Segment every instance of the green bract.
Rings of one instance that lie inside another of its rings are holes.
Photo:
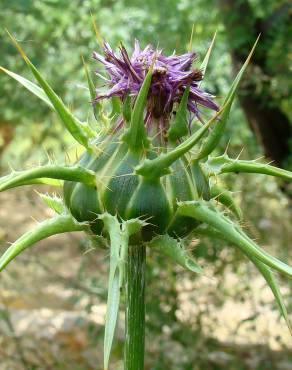
[[[277,176],[291,182],[292,173],[265,164],[229,158],[226,154],[219,157],[211,156],[224,132],[237,87],[252,55],[253,49],[234,81],[220,110],[207,122],[190,135],[187,124],[189,86],[186,87],[181,99],[177,104],[177,113],[166,128],[166,139],[162,144],[155,135],[147,132],[144,122],[145,113],[149,98],[149,91],[155,71],[155,61],[150,65],[136,98],[128,97],[121,102],[113,96],[113,111],[108,114],[100,101],[95,106],[95,116],[99,124],[99,131],[95,132],[88,123],[80,122],[62,102],[25,54],[15,39],[11,37],[37,81],[37,85],[6,69],[1,69],[54,109],[74,139],[84,147],[84,152],[77,163],[71,166],[48,165],[21,172],[13,172],[0,180],[0,191],[23,185],[36,184],[49,184],[63,187],[64,202],[59,198],[42,195],[43,200],[57,213],[56,217],[42,223],[13,243],[0,260],[1,270],[18,254],[38,241],[54,234],[70,231],[84,231],[90,234],[106,236],[110,245],[110,264],[108,302],[105,333],[104,368],[107,369],[117,319],[120,293],[125,283],[125,275],[131,280],[133,275],[130,264],[128,272],[126,263],[131,245],[148,246],[193,272],[200,273],[201,269],[185,250],[186,238],[189,234],[215,236],[228,241],[238,248],[254,263],[271,288],[290,330],[291,328],[286,309],[271,268],[291,278],[292,268],[267,253],[245,234],[233,217],[242,219],[241,210],[233,199],[231,192],[218,186],[212,181],[212,177],[228,172],[251,172]],[[125,363],[128,369],[143,369],[143,356],[133,357],[126,355]],[[94,97],[94,86],[85,65],[85,70],[91,96]],[[230,212],[230,219],[217,208],[217,200]],[[135,345],[128,333],[125,354]],[[211,47],[201,67],[204,72],[210,55]],[[117,130],[115,124],[123,116],[124,124]],[[127,328],[131,327],[130,316],[126,313]],[[130,300],[129,307],[134,303]]]

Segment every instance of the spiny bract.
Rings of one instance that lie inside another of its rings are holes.
[[[218,107],[213,101],[210,95],[200,89],[199,84],[203,77],[202,70],[191,70],[196,53],[189,53],[179,56],[174,54],[168,57],[164,56],[162,52],[154,49],[149,45],[142,51],[137,40],[131,59],[124,47],[120,46],[120,58],[116,56],[108,44],[104,44],[104,57],[94,52],[94,58],[102,62],[111,78],[106,80],[106,87],[110,91],[98,92],[93,104],[104,98],[118,97],[123,105],[127,104],[128,112],[122,116],[117,112],[105,134],[95,143],[98,154],[85,153],[78,164],[94,172],[100,181],[96,187],[80,184],[65,182],[64,194],[67,207],[78,221],[90,221],[93,231],[98,233],[102,231],[102,221],[95,220],[97,215],[108,212],[125,220],[136,218],[146,218],[150,221],[142,230],[142,237],[149,239],[156,234],[169,233],[180,237],[185,235],[197,225],[197,221],[190,217],[182,216],[177,213],[178,202],[200,199],[201,183],[195,184],[199,179],[204,181],[205,191],[209,192],[207,181],[198,161],[192,162],[192,157],[184,150],[184,154],[175,155],[167,167],[158,162],[169,153],[174,153],[173,149],[180,143],[182,137],[188,136],[193,130],[193,119],[199,116],[198,104],[218,111]],[[155,171],[140,175],[141,168],[156,157]],[[130,124],[129,130],[127,126],[128,120]],[[136,132],[132,131],[136,125]],[[165,174],[166,169],[170,174]]]

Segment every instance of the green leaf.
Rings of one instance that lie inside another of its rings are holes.
[[[0,258],[0,272],[4,269],[8,263],[27,248],[35,244],[35,243],[48,237],[54,235],[67,232],[80,231],[86,231],[88,228],[87,224],[83,223],[79,223],[73,219],[72,215],[62,215],[42,222],[36,226],[36,228],[32,230],[27,232],[12,244]]]
[[[132,112],[131,102],[131,99],[129,95],[128,95],[123,103],[123,117],[127,125],[131,120]]]
[[[43,90],[40,87],[29,80],[19,75],[0,66],[0,70],[1,70],[24,86],[24,87],[35,95],[46,103],[50,108],[54,109],[54,108],[50,101],[47,97]]]
[[[168,134],[168,137],[170,141],[174,141],[174,142],[178,139],[188,134],[188,130],[187,113],[188,112],[187,107],[189,94],[190,90],[190,86],[187,86],[184,92],[178,108],[174,122],[170,127]]]
[[[218,212],[210,208],[209,202],[201,201],[193,201],[191,202],[180,202],[179,204],[178,213],[185,216],[192,217],[197,220],[208,224],[223,233],[228,240],[241,249],[243,253],[250,255],[257,259],[261,262],[282,273],[292,278],[292,268],[283,262],[272,256],[262,249],[241,230],[238,226]]]
[[[250,255],[249,257],[250,259],[258,269],[266,281],[272,291],[273,294],[279,307],[281,313],[285,320],[291,335],[292,337],[292,329],[291,322],[289,318],[287,310],[280,290],[276,279],[270,268],[252,256]]]
[[[276,279],[272,271],[264,264],[257,259],[251,254],[245,253],[250,260],[257,268],[264,278],[272,291],[278,305],[281,313],[285,320],[289,330],[292,336],[292,331],[291,322],[289,318],[287,310]],[[196,235],[201,235],[224,240],[225,241],[229,241],[228,237],[219,231],[208,225],[201,225],[195,231]]]
[[[135,168],[135,172],[140,175],[151,178],[160,177],[165,175],[169,173],[169,168],[177,159],[181,157],[189,151],[202,137],[207,131],[211,125],[215,122],[221,111],[220,111],[211,119],[203,126],[194,133],[187,139],[169,152],[160,154],[160,156],[156,158],[151,160],[147,159],[140,165]]]
[[[118,317],[118,313],[120,298],[120,292],[124,283],[125,265],[127,258],[129,237],[133,234],[139,231],[141,227],[145,225],[145,222],[138,219],[129,220],[120,224],[116,216],[113,216],[107,213],[98,216],[104,223],[105,230],[109,233],[111,246],[110,247],[110,268],[108,286],[107,308],[106,317],[104,343],[104,369],[107,370],[109,366],[109,360],[116,326]]]
[[[86,78],[90,95],[91,100],[93,108],[94,115],[97,121],[99,119],[101,114],[102,108],[102,104],[99,102],[94,102],[96,95],[95,87],[91,77],[86,63],[85,62],[83,57],[82,56],[82,61],[84,68]]]
[[[113,96],[110,100],[112,108],[112,110],[110,114],[110,118],[112,118],[116,116],[120,115],[121,111],[121,103],[120,98]]]
[[[217,33],[217,30],[214,35],[210,45],[204,58],[202,63],[201,64],[200,69],[202,72],[204,76],[209,62],[210,57],[215,41]]]
[[[196,237],[200,236],[212,238],[221,239],[225,241],[226,241],[226,237],[225,239],[224,236],[221,232],[207,224],[199,224],[199,226],[195,228],[194,233],[194,234]]]
[[[57,214],[61,214],[66,213],[66,208],[61,198],[55,195],[56,196],[51,196],[47,194],[38,193],[38,194],[46,205],[56,212]]]
[[[87,81],[88,86],[90,94],[91,101],[92,100],[94,100],[96,96],[95,87],[90,75],[87,65],[83,57],[81,57],[84,68],[85,74]]]
[[[109,234],[110,238],[111,245],[110,250],[110,270],[109,274],[108,287],[107,306],[105,322],[104,347],[104,369],[107,370],[109,365],[109,360],[117,321],[118,317],[118,313],[120,298],[119,271],[118,267],[120,262],[119,258],[120,256],[120,242],[121,234],[120,225],[117,218],[107,213],[104,214],[99,217],[104,223],[105,228]]]
[[[175,239],[167,235],[162,235],[164,236],[159,236],[155,237],[152,241],[148,243],[149,247],[155,248],[158,251],[171,259],[176,263],[189,270],[196,273],[203,273],[201,268],[187,252],[183,245]]]
[[[216,175],[224,173],[232,172],[236,173],[240,172],[247,173],[255,173],[264,174],[281,178],[287,181],[292,181],[292,172],[267,164],[244,160],[234,159],[229,158],[226,154],[222,156],[209,158],[209,159],[206,163],[206,167],[211,175]]]
[[[88,124],[80,122],[69,110],[64,104],[57,94],[53,90],[37,69],[31,62],[23,50],[20,45],[12,35],[7,31],[7,32],[13,43],[30,69],[36,79],[42,88],[67,129],[75,139],[79,143],[87,148],[91,147],[90,146],[89,140],[95,137],[95,133],[91,129]]]
[[[0,179],[0,192],[6,190],[23,185],[27,185],[39,183],[46,183],[47,185],[48,181],[40,181],[43,179],[57,179],[69,181],[81,182],[86,184],[90,186],[96,186],[96,180],[95,173],[82,167],[76,167],[78,166],[71,167],[48,165],[47,166],[39,167],[24,171],[15,171],[8,175]]]
[[[215,184],[211,186],[211,198],[216,198],[219,202],[225,206],[240,220],[242,219],[242,213],[240,208],[236,203],[232,196],[231,192]]]
[[[191,168],[194,180],[196,185],[197,191],[199,197],[204,199],[205,200],[209,200],[210,198],[210,188],[208,179],[206,175],[200,165],[199,161],[192,161]]]
[[[144,148],[149,147],[149,139],[148,139],[144,123],[144,111],[146,106],[148,93],[150,87],[152,76],[153,66],[151,66],[144,80],[137,97],[135,102],[131,116],[131,120],[129,129],[126,132],[123,139],[128,145],[131,150],[136,151],[140,151]]]
[[[235,95],[237,89],[245,71],[248,65],[254,50],[257,44],[259,37],[258,37],[251,51],[242,67],[238,73],[235,79],[232,84],[230,89],[224,101],[219,120],[212,131],[206,139],[202,145],[199,153],[196,157],[196,159],[201,159],[207,157],[217,146],[224,132],[231,108]]]

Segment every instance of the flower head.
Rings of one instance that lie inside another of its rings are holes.
[[[130,58],[124,46],[120,45],[120,54],[117,56],[113,51],[108,43],[104,43],[103,48],[104,56],[96,52],[93,53],[93,57],[104,65],[110,77],[106,81],[106,85],[110,89],[105,92],[97,92],[96,101],[114,96],[119,97],[123,100],[128,96],[137,96],[146,75],[150,67],[153,66],[153,71],[151,83],[148,95],[148,102],[147,109],[148,117],[159,118],[167,118],[170,114],[174,104],[180,101],[187,86],[191,86],[188,101],[188,109],[192,116],[199,116],[198,104],[213,110],[218,110],[218,106],[213,100],[213,96],[202,90],[199,85],[203,78],[202,70],[196,69],[192,69],[192,64],[196,57],[196,53],[190,52],[180,55],[173,54],[169,56],[164,55],[161,50],[156,50],[150,44],[142,50],[138,41],[136,39],[133,53]]]

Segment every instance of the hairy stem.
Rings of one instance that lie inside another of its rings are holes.
[[[145,246],[139,245],[129,246],[126,270],[126,303],[125,326],[125,339],[124,362],[124,370],[144,370],[144,355],[145,333],[145,267],[146,255]]]

